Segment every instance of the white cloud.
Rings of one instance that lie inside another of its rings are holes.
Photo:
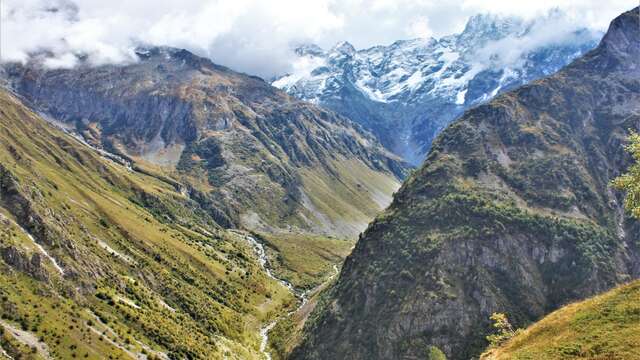
[[[585,39],[590,39],[597,38],[596,34],[592,34],[581,32],[576,32],[577,29],[583,28],[583,24],[568,16],[563,12],[555,11],[551,11],[547,14],[538,16],[534,21],[529,21],[524,24],[530,28],[525,35],[521,36],[511,35],[496,41],[489,42],[475,54],[475,60],[478,65],[490,66],[492,65],[499,68],[514,67],[519,67],[525,59],[524,55],[529,53],[534,50],[543,46],[548,46],[568,44],[578,44],[583,43]]]
[[[418,17],[420,18],[413,19],[409,25],[406,31],[407,35],[408,35],[412,38],[428,38],[433,36],[433,32],[429,25],[429,19],[426,17]]]
[[[93,63],[122,63],[133,59],[133,49],[141,43],[183,47],[210,58],[216,62],[238,70],[265,76],[287,72],[291,67],[291,45],[312,41],[326,48],[341,40],[349,41],[359,48],[380,44],[387,44],[399,39],[430,36],[440,36],[461,30],[469,16],[481,12],[487,12],[527,17],[538,16],[555,7],[565,11],[574,22],[603,31],[610,20],[618,14],[638,4],[635,0],[594,0],[574,1],[566,0],[523,2],[508,0],[462,0],[458,2],[429,0],[184,0],[178,2],[173,0],[1,0],[1,56],[4,61],[24,61],[34,52],[46,51],[52,53],[47,65],[55,67],[74,66],[74,54],[86,54]]]

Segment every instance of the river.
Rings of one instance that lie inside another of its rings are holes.
[[[236,230],[236,233],[242,236],[253,247],[262,268],[269,277],[277,281],[289,290],[299,301],[298,307],[284,315],[281,316],[261,328],[260,333],[261,340],[260,347],[260,351],[264,356],[265,359],[272,360],[270,352],[267,349],[269,341],[269,332],[276,326],[278,322],[292,315],[302,308],[309,301],[308,296],[328,283],[337,275],[339,271],[337,265],[333,265],[334,274],[327,278],[325,281],[314,288],[303,292],[297,290],[287,281],[274,276],[271,268],[270,268],[264,245],[258,241],[252,236],[246,233],[242,233]]]

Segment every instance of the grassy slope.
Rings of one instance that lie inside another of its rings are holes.
[[[338,273],[334,273],[330,278],[326,279],[326,281],[310,291],[307,302],[295,312],[280,320],[269,333],[269,345],[271,349],[271,354],[274,359],[287,359],[292,350],[301,343],[304,334],[303,331],[305,324],[316,307],[325,295],[328,288],[335,283],[335,279]]]
[[[311,289],[319,285],[325,279],[334,273],[333,266],[339,264],[350,252],[354,242],[320,236],[300,234],[270,234],[264,233],[259,236],[267,245],[267,254],[275,275],[288,281],[295,287],[301,289]]]
[[[574,359],[579,358],[602,359],[640,359],[640,280],[621,286],[603,294],[584,301],[568,305],[552,313],[534,324],[499,348],[489,350],[483,355],[482,360],[519,359]]]
[[[319,233],[332,234],[336,231],[346,237],[355,239],[359,233],[363,231],[372,219],[391,202],[391,194],[399,188],[397,180],[383,173],[374,171],[361,162],[355,159],[348,159],[344,160],[332,160],[331,165],[336,173],[329,173],[321,168],[315,169],[301,169],[303,188],[310,201],[306,208]]]
[[[218,228],[195,203],[185,198],[170,185],[152,177],[130,172],[124,167],[101,158],[79,142],[53,129],[6,92],[1,92],[0,98],[0,162],[10,175],[6,178],[26,200],[29,216],[41,219],[40,225],[47,231],[42,236],[32,222],[14,209],[4,183],[0,200],[0,211],[3,215],[0,231],[0,250],[14,249],[27,260],[40,251],[22,228],[26,228],[66,272],[62,277],[49,260],[41,256],[40,267],[45,279],[36,280],[28,271],[19,271],[17,266],[0,261],[0,313],[7,324],[30,332],[47,346],[54,358],[84,357],[101,358],[108,356],[127,358],[143,352],[159,352],[195,358],[259,358],[257,332],[260,324],[294,303],[291,294],[261,271],[250,247],[241,239]]]

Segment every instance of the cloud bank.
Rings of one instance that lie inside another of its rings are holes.
[[[613,0],[605,2],[597,0],[572,1],[567,0],[524,2],[497,0],[462,0],[457,2],[428,0],[208,0],[157,0],[153,1],[129,0],[1,0],[0,53],[2,61],[25,61],[34,53],[48,54],[46,65],[52,67],[70,67],[75,65],[79,56],[85,56],[92,64],[123,63],[135,60],[133,49],[140,45],[164,45],[184,48],[237,70],[266,77],[289,72],[293,67],[293,46],[303,43],[316,43],[326,48],[342,40],[349,41],[359,48],[391,43],[396,40],[419,37],[440,36],[461,31],[469,16],[479,13],[520,16],[528,20],[556,8],[565,14],[563,26],[582,26],[603,32],[612,18],[638,4],[633,0]],[[534,41],[553,41],[553,31],[546,35]],[[500,44],[506,48],[512,44]]]

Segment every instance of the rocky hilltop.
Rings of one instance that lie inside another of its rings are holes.
[[[313,105],[295,99],[258,78],[234,72],[184,50],[169,48],[137,49],[138,61],[130,64],[93,67],[85,64],[72,69],[47,69],[38,65],[37,58],[25,66],[17,64],[6,65],[4,70],[7,83],[31,105],[60,126],[79,134],[89,143],[133,162],[137,170],[174,180],[177,187],[204,206],[218,223],[225,227],[244,227],[256,230],[273,231],[291,230],[349,237],[355,236],[379,210],[388,204],[406,169],[406,165],[380,145],[373,136],[345,118]]]
[[[322,105],[348,117],[374,132],[386,147],[416,165],[422,161],[433,139],[444,127],[468,108],[489,100],[497,94],[555,72],[581,54],[595,47],[601,35],[583,29],[569,30],[563,26],[563,13],[556,12],[532,21],[492,15],[479,15],[471,17],[461,33],[439,38],[404,40],[389,45],[357,50],[349,43],[343,42],[326,51],[314,45],[303,45],[296,50],[299,58],[295,71],[273,81],[274,85],[299,98]],[[549,28],[557,28],[553,39],[548,39]]]
[[[338,281],[308,322],[304,342],[292,353],[292,359],[424,359],[430,346],[436,346],[451,359],[467,359],[479,355],[485,345],[485,336],[490,330],[489,316],[494,312],[504,312],[520,328],[568,302],[594,295],[640,275],[640,230],[637,221],[625,218],[621,196],[612,190],[609,182],[628,166],[630,159],[623,147],[628,129],[640,129],[640,9],[636,8],[616,18],[598,46],[555,74],[506,93],[472,109],[450,125],[436,138],[423,166],[404,183],[389,208],[369,226],[346,261]]]

